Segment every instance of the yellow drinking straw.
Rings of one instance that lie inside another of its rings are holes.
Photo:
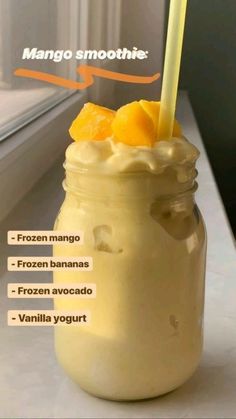
[[[161,98],[158,132],[158,138],[169,139],[172,137],[173,127],[175,114],[178,85],[183,39],[187,4],[187,0],[171,0],[170,6],[167,36],[165,58],[163,76]]]

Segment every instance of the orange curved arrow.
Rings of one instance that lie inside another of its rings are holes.
[[[84,82],[79,82],[68,79],[48,73],[37,71],[21,68],[15,69],[14,75],[19,77],[23,77],[35,79],[66,88],[71,89],[77,89],[81,90],[86,88],[90,86],[94,83],[94,76],[119,81],[131,83],[148,84],[153,82],[159,79],[161,73],[157,73],[152,76],[140,76],[132,75],[116,72],[111,71],[96,67],[87,65],[80,65],[76,70],[79,75],[83,76]]]

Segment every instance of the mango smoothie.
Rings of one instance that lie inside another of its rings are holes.
[[[56,310],[90,310],[92,320],[86,326],[55,327],[55,349],[58,360],[68,374],[85,390],[97,396],[113,400],[134,400],[154,397],[173,390],[185,382],[193,373],[198,365],[202,349],[202,338],[206,239],[203,221],[194,199],[196,171],[195,164],[199,154],[198,150],[183,137],[180,125],[175,121],[172,138],[168,141],[157,138],[157,127],[159,103],[141,100],[121,107],[117,112],[92,104],[86,104],[69,129],[74,142],[67,148],[65,161],[66,177],[63,185],[66,192],[66,197],[55,223],[55,230],[68,231],[84,230],[84,245],[54,245],[54,256],[91,256],[93,260],[93,270],[88,272],[54,272],[54,283],[96,283],[97,294],[95,299],[73,299],[59,298],[54,300]]]

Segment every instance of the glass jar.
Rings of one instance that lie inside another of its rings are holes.
[[[202,349],[202,335],[206,241],[205,230],[201,215],[194,200],[194,193],[196,189],[195,174],[188,181],[176,182],[176,175],[171,168],[158,175],[142,171],[109,175],[91,172],[69,167],[66,172],[65,188],[66,197],[55,223],[55,230],[72,231],[84,230],[84,245],[54,245],[54,256],[91,256],[93,260],[93,270],[89,272],[54,272],[54,283],[96,283],[97,295],[95,299],[55,299],[55,309],[70,310],[90,310],[92,320],[86,326],[55,327],[55,345],[58,361],[72,378],[85,390],[97,396],[113,400],[130,400],[150,398],[169,392],[184,383],[193,373],[198,365]]]

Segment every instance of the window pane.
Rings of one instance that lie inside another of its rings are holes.
[[[35,80],[14,76],[15,68],[25,68],[33,70],[46,72],[67,78],[76,79],[76,63],[72,60],[57,62],[50,60],[22,60],[22,55],[24,48],[35,48],[45,50],[53,50],[72,49],[78,45],[78,32],[73,29],[77,26],[79,17],[79,1],[67,0],[0,0],[0,139],[2,139],[30,120],[73,93],[73,91]]]

